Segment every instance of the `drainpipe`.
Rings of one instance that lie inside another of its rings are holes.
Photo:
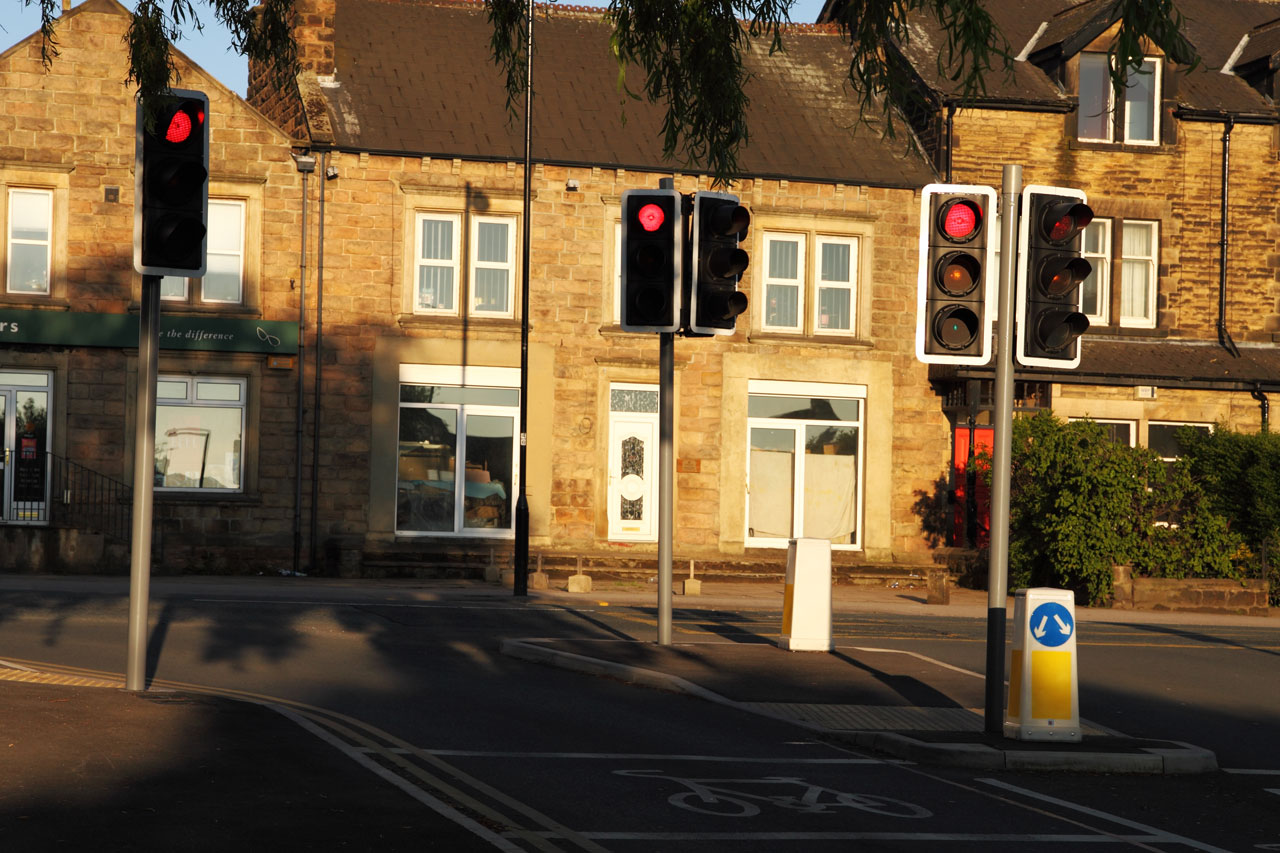
[[[322,151],[321,156],[321,172],[324,177],[320,186],[317,261],[315,360],[314,396],[313,409],[312,490],[310,521],[310,571],[314,576],[318,571],[318,510],[320,477],[319,468],[321,417],[323,306],[323,286],[326,182],[337,177],[337,170],[331,170],[327,163],[328,151]]]
[[[953,165],[954,117],[956,110],[956,103],[947,101],[946,134],[945,173],[945,183],[951,183],[953,176]]]
[[[1224,128],[1222,140],[1223,145],[1221,169],[1221,214],[1219,290],[1219,308],[1217,326],[1219,343],[1235,357],[1239,357],[1239,352],[1226,326],[1226,284],[1227,280],[1229,165],[1230,137],[1235,120],[1230,116],[1224,118]]]
[[[1265,433],[1269,431],[1269,401],[1265,392],[1263,392],[1260,386],[1251,391],[1251,395],[1255,400],[1259,402],[1261,419],[1261,431]]]
[[[293,523],[293,553],[292,568],[295,576],[300,574],[302,540],[302,500],[304,423],[305,323],[307,262],[307,217],[309,177],[316,167],[315,156],[295,153],[294,158],[298,170],[302,175],[301,231],[298,325],[296,425],[295,446],[295,466],[296,470]]]

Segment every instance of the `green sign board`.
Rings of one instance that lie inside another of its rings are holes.
[[[0,310],[0,345],[8,343],[44,344],[68,346],[127,348],[138,346],[139,320],[138,315],[36,310]],[[298,345],[298,323],[235,318],[162,315],[159,324],[159,345],[161,349],[296,354]]]

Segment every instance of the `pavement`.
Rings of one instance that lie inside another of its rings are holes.
[[[243,828],[234,816],[269,806],[276,818],[257,835],[263,848],[329,850],[421,847],[428,822],[433,850],[489,849],[483,827],[446,822],[411,798],[389,798],[368,780],[372,762],[355,760],[297,709],[265,701],[160,689],[130,693],[116,678],[6,661],[0,648],[0,850],[82,849],[89,839],[101,850],[226,850],[241,844]],[[1201,773],[1217,768],[1213,753],[1186,743],[1131,738],[1086,723],[1081,744],[1016,741],[983,732],[983,677],[920,655],[841,643],[834,652],[786,652],[764,638],[715,629],[714,610],[782,609],[782,584],[706,583],[701,596],[676,596],[676,611],[694,611],[711,629],[666,646],[630,639],[507,638],[501,647],[504,654],[649,687],[681,692],[795,724],[831,740],[912,761],[984,769],[1042,769],[1145,773]],[[835,612],[892,612],[934,616],[987,616],[986,593],[956,589],[948,605],[927,605],[924,589],[834,587]],[[655,585],[600,581],[591,593],[573,594],[557,589],[530,591],[530,602],[655,606]],[[1277,624],[1270,618],[1082,609],[1077,621],[1170,622],[1190,624]],[[419,582],[411,586],[437,597],[491,591],[495,597],[512,595],[499,586],[453,582],[436,587]]]

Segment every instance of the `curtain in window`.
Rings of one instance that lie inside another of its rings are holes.
[[[508,225],[504,223],[479,222],[476,231],[476,253],[477,267],[475,271],[475,306],[477,310],[504,313],[508,312],[509,274],[507,266],[510,262],[508,255],[509,242]]]
[[[1149,320],[1151,316],[1150,293],[1153,274],[1151,260],[1154,256],[1153,229],[1143,226],[1125,225],[1122,238],[1122,277],[1121,312],[1123,318]]]
[[[45,191],[13,190],[10,196],[10,229],[8,275],[8,288],[11,292],[34,293],[47,293],[49,289],[49,263],[52,208],[52,194]]]
[[[766,325],[772,326],[795,327],[799,325],[799,241],[774,239],[769,242],[768,278],[773,281],[766,287]],[[798,282],[794,284],[772,283],[780,280]]]

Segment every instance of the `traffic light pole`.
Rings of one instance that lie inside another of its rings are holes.
[[[1010,492],[1011,438],[1013,397],[1014,303],[1014,277],[1016,265],[1018,202],[1022,186],[1021,165],[1004,165],[1000,201],[1001,223],[1001,247],[999,268],[997,352],[994,409],[994,450],[992,474],[988,584],[988,609],[984,728],[987,733],[1001,734],[1003,730],[1004,695]]]
[[[158,370],[158,338],[161,275],[143,275],[139,333],[139,348],[136,399],[131,547],[131,570],[126,675],[126,689],[134,691],[146,690],[146,662],[154,482],[155,411]]]
[[[658,635],[658,645],[672,644],[673,530],[673,492],[674,464],[673,430],[674,418],[674,333],[660,333],[659,460]]]

